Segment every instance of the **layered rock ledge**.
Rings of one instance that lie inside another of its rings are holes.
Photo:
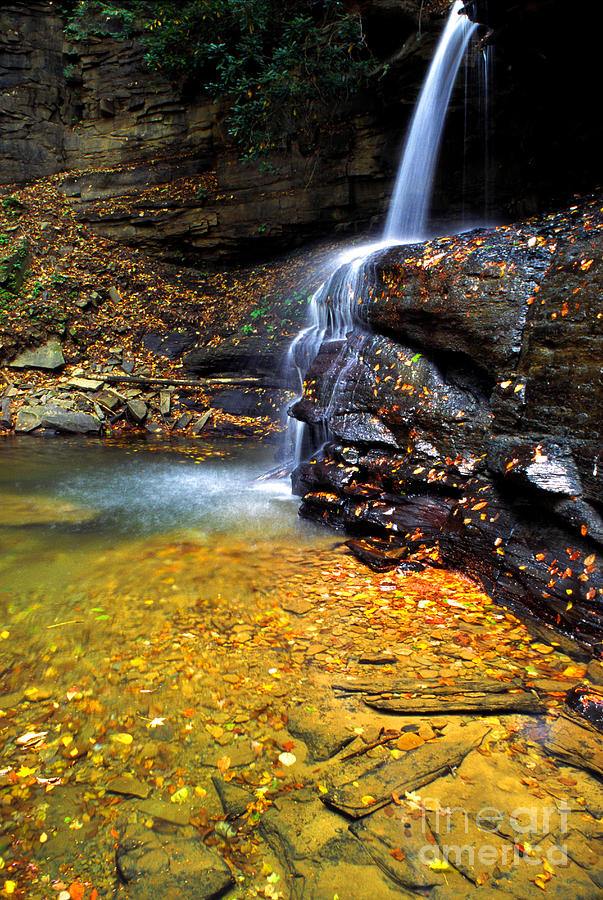
[[[601,349],[601,285],[603,226],[600,202],[592,201],[560,214],[512,226],[478,230],[417,245],[395,247],[376,253],[363,263],[364,283],[357,300],[356,325],[344,342],[324,344],[307,376],[304,395],[291,412],[319,436],[327,428],[331,440],[294,474],[294,486],[303,497],[300,514],[348,531],[352,548],[376,568],[441,561],[475,577],[499,602],[519,608],[600,651],[603,634],[603,587],[599,554],[603,532],[600,467]]]

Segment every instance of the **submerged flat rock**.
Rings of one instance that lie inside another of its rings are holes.
[[[220,896],[234,882],[229,868],[216,851],[204,846],[194,828],[188,828],[175,834],[164,834],[139,825],[132,825],[121,839],[116,849],[116,865],[119,876],[128,884],[128,896],[134,900],[178,900],[185,897],[191,900],[211,900]]]
[[[68,524],[78,524],[90,521],[96,516],[96,511],[78,505],[70,502],[32,495],[27,496],[3,494],[0,512],[0,527],[13,527],[39,525]]]

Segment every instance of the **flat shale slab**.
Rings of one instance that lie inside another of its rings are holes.
[[[600,733],[586,724],[580,723],[563,713],[553,724],[545,741],[545,748],[549,753],[578,768],[588,770],[603,778],[603,751]]]
[[[483,722],[472,722],[464,726],[458,724],[450,725],[443,736],[409,751],[400,760],[388,759],[378,763],[362,775],[353,770],[347,773],[344,768],[340,776],[336,775],[327,786],[327,793],[320,798],[326,805],[353,819],[362,818],[391,802],[392,793],[400,794],[417,789],[446,773],[452,768],[457,767],[470,752],[478,747],[491,728]]]

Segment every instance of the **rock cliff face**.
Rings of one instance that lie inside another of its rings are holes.
[[[365,227],[382,208],[392,165],[383,154],[382,121],[364,101],[340,110],[327,126],[317,130],[314,142],[301,144],[292,136],[287,148],[253,164],[244,164],[222,128],[223,110],[201,94],[185,100],[178,88],[146,68],[142,41],[110,35],[93,36],[70,43],[63,34],[63,22],[50,2],[15,0],[0,9],[0,84],[3,88],[0,157],[0,184],[20,183],[55,173],[69,172],[60,182],[78,217],[101,235],[141,247],[171,260],[196,262],[269,253],[331,232],[336,228]],[[427,32],[421,51],[428,55],[434,36]],[[420,55],[416,66],[422,71]]]
[[[603,538],[599,411],[603,400],[600,373],[603,222],[598,203],[571,210],[568,218],[553,216],[521,225],[480,230],[423,244],[384,250],[365,261],[354,329],[343,342],[325,344],[308,373],[304,395],[292,412],[320,436],[327,430],[331,440],[294,475],[302,500],[301,514],[349,531],[353,549],[377,568],[397,565],[415,551],[427,563],[435,557],[479,579],[493,596],[513,606],[521,606],[587,644],[600,646],[603,635],[603,583],[597,555]]]
[[[437,5],[413,0],[364,0],[359,4],[369,45],[379,62],[388,65],[367,91],[342,101],[309,136],[288,135],[281,150],[254,165],[243,165],[222,126],[223,109],[199,92],[185,97],[178,88],[145,67],[142,41],[109,34],[68,42],[55,5],[47,0],[8,0],[0,10],[0,184],[22,182],[56,173],[68,173],[61,182],[77,216],[101,235],[138,246],[173,261],[194,263],[263,255],[339,230],[366,229],[381,220],[388,199],[403,136],[444,18]],[[531,214],[574,190],[593,190],[599,173],[597,119],[591,114],[598,84],[596,29],[584,29],[580,17],[570,17],[559,0],[539,0],[526,6],[491,0],[488,8],[494,33],[494,92],[490,100],[488,155],[485,151],[484,121],[477,115],[485,100],[477,89],[481,51],[471,53],[465,79],[460,79],[450,108],[434,202],[437,215],[483,219],[486,194],[491,214]],[[480,17],[486,18],[486,4],[477,4]]]

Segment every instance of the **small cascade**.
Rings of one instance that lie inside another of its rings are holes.
[[[494,60],[494,47],[482,41],[474,43],[469,52],[465,54],[464,77],[464,118],[463,141],[462,199],[462,225],[466,224],[467,208],[477,209],[477,200],[475,196],[467,198],[468,183],[467,176],[467,151],[470,133],[477,136],[479,141],[481,132],[481,144],[483,179],[483,222],[488,222],[490,215],[490,98],[493,86]],[[477,122],[470,129],[469,122],[472,113]]]
[[[481,105],[480,112],[483,125],[484,160],[484,220],[488,221],[490,213],[490,136],[489,105],[492,88],[494,48],[490,45],[486,45],[482,50],[480,71],[481,75],[480,82],[480,93]]]
[[[356,311],[365,278],[365,263],[372,253],[388,246],[424,240],[436,165],[448,105],[456,76],[471,36],[477,27],[465,14],[462,0],[455,0],[422,89],[410,124],[382,239],[378,242],[351,250],[340,258],[340,265],[318,289],[311,299],[307,327],[297,335],[290,346],[287,357],[287,372],[290,382],[300,394],[291,406],[302,398],[305,379],[316,356],[325,343],[343,341],[357,323]],[[296,466],[315,449],[318,442],[327,440],[328,435],[312,434],[305,423],[289,416],[286,457],[290,459],[291,468]]]
[[[366,248],[360,248],[355,258],[339,266],[326,281],[321,284],[310,300],[307,327],[298,333],[287,350],[286,369],[289,383],[296,386],[299,400],[302,396],[305,376],[325,341],[335,342],[343,340],[355,324],[355,307],[360,292]],[[289,417],[287,432],[288,452],[296,466],[303,458],[307,427],[302,421]]]

